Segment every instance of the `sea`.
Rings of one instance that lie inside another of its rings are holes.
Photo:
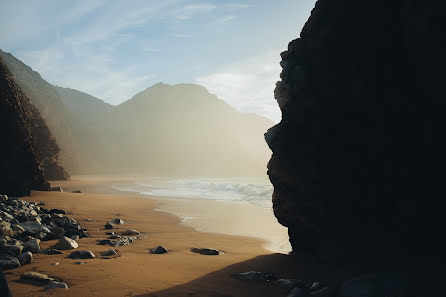
[[[142,195],[161,197],[210,199],[220,201],[230,201],[246,203],[265,208],[272,208],[271,198],[273,192],[273,188],[268,178],[178,178],[151,178],[144,181],[137,181],[129,183],[117,183],[112,185],[112,189],[125,192],[136,192]]]

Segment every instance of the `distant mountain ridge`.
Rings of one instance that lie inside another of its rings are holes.
[[[269,119],[253,114],[242,114],[222,100],[211,94],[202,86],[191,84],[170,85],[162,83],[156,84],[139,93],[118,106],[113,106],[91,95],[72,89],[54,86],[44,81],[37,72],[20,62],[22,67],[12,67],[13,71],[26,72],[14,74],[22,79],[22,84],[33,86],[34,82],[45,85],[38,88],[25,87],[25,92],[52,87],[51,97],[41,105],[51,109],[55,105],[61,112],[54,111],[46,114],[50,122],[65,121],[70,139],[56,136],[57,140],[72,149],[62,152],[69,155],[63,159],[72,161],[71,172],[86,174],[116,173],[189,176],[255,176],[264,175],[267,161],[271,155],[263,139],[263,132],[274,124]],[[9,60],[19,64],[15,58]]]

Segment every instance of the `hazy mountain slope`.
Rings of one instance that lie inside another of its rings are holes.
[[[107,153],[109,145],[113,145],[113,138],[110,134],[110,130],[111,114],[114,107],[95,97],[74,89],[53,86],[66,106],[72,126],[72,131],[74,139],[73,147],[79,160],[79,165],[76,172],[86,173],[97,172],[102,173],[110,171],[110,157]]]
[[[244,114],[238,112],[222,100],[211,94],[202,86],[190,84],[167,85],[161,83],[155,85],[136,95],[116,108],[114,115],[114,129],[120,136],[120,145],[115,147],[112,153],[121,167],[129,170],[138,169],[143,171],[167,174],[190,175],[218,175],[222,176],[247,175],[264,175],[266,163],[270,154],[263,140],[263,130],[273,125],[273,122],[260,116]],[[132,151],[131,155],[126,156],[119,152]]]
[[[16,82],[38,110],[56,139],[61,149],[61,154],[60,158],[62,165],[71,171],[74,167],[76,158],[72,149],[73,145],[73,138],[68,113],[59,95],[52,85],[45,81],[38,72],[34,71],[28,66],[10,54],[0,50],[0,55],[8,68],[13,75]]]
[[[77,90],[53,86],[42,79],[40,75],[11,55],[1,52],[11,66],[13,72],[36,107],[43,110],[44,117],[60,145],[73,173],[127,173],[160,175],[241,176],[253,176],[264,175],[267,161],[271,154],[263,140],[263,132],[273,125],[272,121],[257,115],[240,113],[201,86],[190,84],[170,85],[159,83],[141,92],[119,106],[112,106],[97,98]]]

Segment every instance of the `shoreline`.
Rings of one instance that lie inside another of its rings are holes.
[[[92,179],[88,176],[74,176],[70,182],[75,184],[68,184],[64,186],[64,182],[57,183],[71,192],[79,189],[88,194],[108,194],[116,196],[129,196],[152,200],[159,203],[155,210],[167,213],[179,217],[182,225],[193,227],[196,231],[210,233],[252,237],[265,241],[261,246],[271,252],[287,254],[291,251],[291,247],[288,237],[287,228],[279,224],[273,213],[272,209],[265,208],[251,204],[247,202],[226,200],[219,200],[200,198],[183,198],[160,196],[145,195],[138,192],[123,191],[113,188],[114,184],[124,181],[129,182],[135,182],[150,179],[150,177],[144,178],[139,178],[125,177],[121,179],[118,177],[93,177],[100,180],[100,183],[95,183],[87,184]],[[86,180],[86,184],[82,185]]]
[[[57,192],[41,192],[33,191],[32,196],[22,198],[29,201],[44,202],[47,209],[58,208],[64,210],[84,228],[88,230],[89,237],[78,240],[79,247],[75,250],[90,250],[98,257],[81,261],[68,258],[69,250],[65,254],[55,255],[34,254],[33,263],[4,272],[13,296],[105,296],[109,297],[120,296],[160,297],[177,296],[241,296],[252,297],[287,296],[288,292],[270,283],[247,282],[234,279],[231,275],[248,271],[262,271],[274,274],[277,278],[290,278],[301,279],[309,282],[320,281],[334,285],[349,274],[322,264],[307,255],[294,254],[288,255],[273,253],[262,248],[263,241],[257,238],[202,232],[181,224],[179,218],[169,214],[154,210],[159,206],[159,202],[145,198],[121,195]],[[116,248],[120,257],[109,259],[101,259],[101,253],[108,250],[110,246],[97,245],[98,240],[107,238],[103,225],[115,217],[125,220],[124,225],[118,225],[114,231],[118,233],[127,229],[136,229],[148,237],[134,241],[132,244]],[[69,289],[57,289],[45,291],[43,287],[21,281],[19,276],[28,271],[34,271],[46,274],[68,284]],[[227,252],[218,256],[205,256],[190,252],[192,247],[217,249]],[[53,182],[54,186],[79,187],[83,183],[75,181]],[[159,245],[163,246],[170,251],[162,255],[149,254],[150,249]],[[55,244],[58,240],[41,241],[41,248],[47,248]],[[91,179],[90,186],[96,183]],[[60,263],[56,266],[52,266],[56,262]]]

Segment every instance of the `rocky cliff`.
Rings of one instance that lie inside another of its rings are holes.
[[[60,146],[60,161],[62,165],[70,171],[76,168],[77,162],[76,153],[73,149],[75,143],[75,139],[73,135],[72,128],[68,111],[58,93],[53,86],[43,79],[40,74],[29,67],[9,53],[4,52],[0,49],[0,56],[12,74],[16,83],[22,90],[30,100],[33,106],[36,107],[41,116],[50,130],[50,132],[55,138]]]
[[[11,195],[28,195],[31,189],[44,190],[49,190],[49,185],[46,180],[45,175],[39,155],[34,146],[31,131],[30,117],[32,116],[30,111],[27,107],[27,98],[14,81],[11,74],[8,70],[0,56],[0,117],[1,121],[0,130],[0,137],[1,141],[0,150],[0,192]]]
[[[394,262],[416,255],[436,254],[442,247],[438,236],[445,227],[443,216],[445,190],[446,142],[443,129],[446,125],[446,112],[444,80],[446,76],[445,33],[444,3],[437,1],[400,0],[396,1],[319,0],[299,37],[288,44],[288,50],[282,53],[282,67],[281,80],[276,85],[275,96],[282,111],[282,121],[267,132],[265,137],[273,155],[268,165],[268,174],[274,186],[273,202],[274,212],[280,223],[288,227],[293,250],[306,250],[332,261],[375,264]]]

